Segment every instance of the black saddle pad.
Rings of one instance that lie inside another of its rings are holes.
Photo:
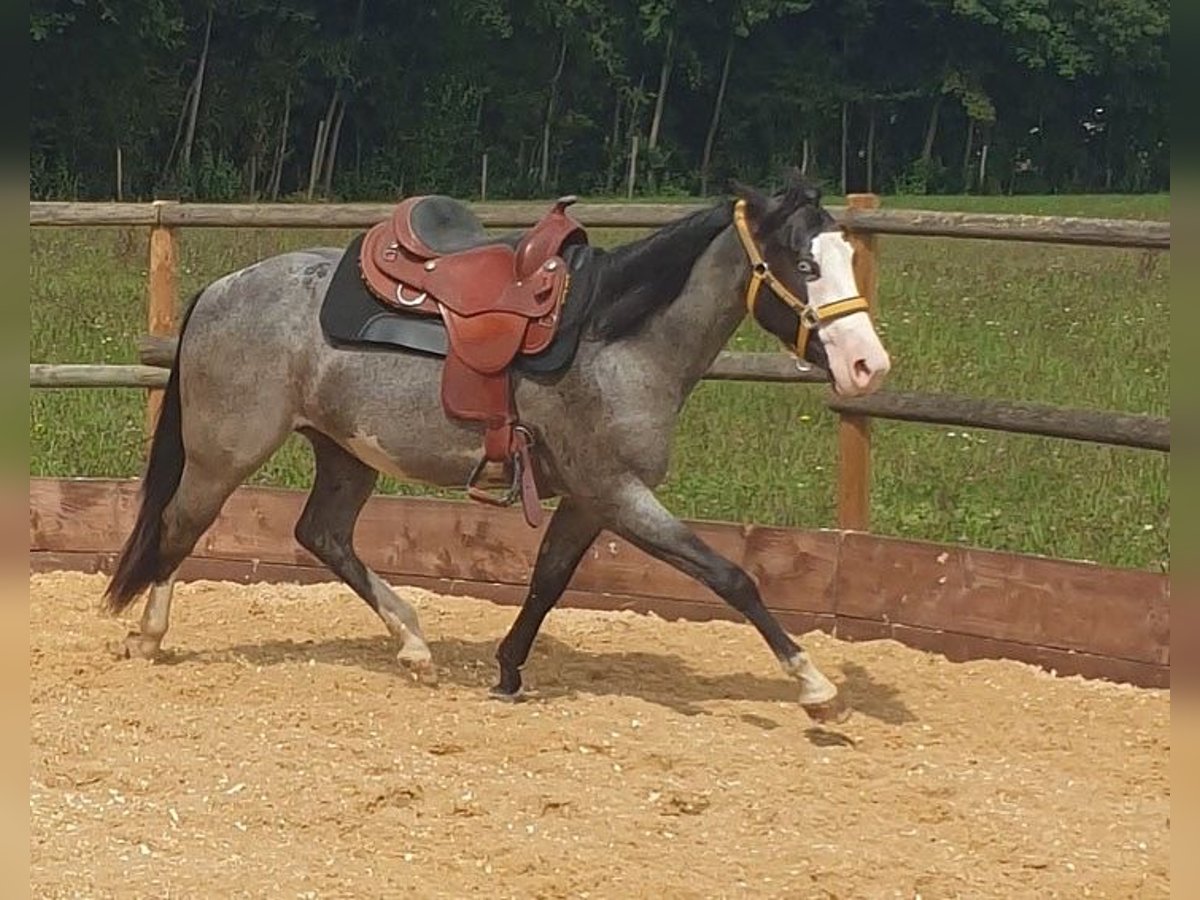
[[[348,349],[373,349],[386,351],[418,353],[440,357],[447,356],[448,343],[444,325],[438,317],[408,314],[383,304],[367,288],[361,276],[358,260],[364,233],[355,237],[346,248],[322,301],[319,317],[324,335],[332,346]],[[601,251],[588,245],[575,245],[565,250],[565,259],[571,272],[571,280],[563,306],[559,329],[553,341],[545,350],[534,356],[519,355],[514,362],[514,369],[527,374],[553,374],[563,371],[574,358],[590,310],[593,293],[590,261]]]

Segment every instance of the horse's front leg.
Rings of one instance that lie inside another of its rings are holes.
[[[564,498],[554,512],[540,546],[528,593],[520,611],[510,630],[498,647],[496,656],[499,666],[499,680],[490,693],[499,699],[514,700],[520,697],[522,690],[521,668],[525,663],[534,640],[545,617],[562,595],[582,557],[599,533],[600,524],[591,511],[570,498]]]
[[[795,643],[765,606],[755,583],[743,569],[717,553],[667,510],[644,483],[630,479],[617,493],[605,525],[644,551],[703,583],[749,620],[760,633],[786,672],[801,683],[800,702],[811,717],[819,721],[839,720],[845,716],[836,702],[837,689],[816,667],[802,648]]]

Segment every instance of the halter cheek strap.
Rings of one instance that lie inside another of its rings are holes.
[[[734,209],[734,220],[737,231],[751,264],[751,273],[747,288],[745,300],[749,315],[754,316],[759,294],[764,283],[782,300],[798,313],[799,323],[794,348],[800,358],[804,356],[811,334],[825,324],[858,312],[869,312],[870,307],[866,299],[860,296],[849,297],[817,307],[798,297],[774,275],[752,238],[746,214],[746,200],[738,200]]]

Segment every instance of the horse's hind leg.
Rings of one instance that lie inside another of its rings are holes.
[[[360,461],[323,434],[305,428],[303,432],[313,446],[316,466],[313,488],[295,529],[297,540],[358,594],[380,617],[389,631],[402,645],[397,659],[426,682],[435,679],[431,653],[424,639],[416,610],[393,592],[381,578],[361,561],[353,547],[354,524],[377,482],[378,472]]]
[[[124,655],[129,658],[153,659],[157,654],[169,625],[169,618],[174,585],[173,574],[164,581],[153,584],[144,606],[138,631],[132,631],[127,634],[123,647]]]
[[[144,607],[138,631],[128,633],[123,649],[127,657],[154,658],[168,629],[176,570],[192,551],[197,541],[215,520],[227,498],[256,466],[243,471],[232,471],[222,466],[208,466],[189,458],[185,463],[178,488],[162,514],[163,527],[158,559],[158,572]]]

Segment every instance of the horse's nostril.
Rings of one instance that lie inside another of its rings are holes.
[[[872,370],[865,359],[857,359],[853,365],[853,372],[855,380],[862,384],[869,381],[872,375]]]

